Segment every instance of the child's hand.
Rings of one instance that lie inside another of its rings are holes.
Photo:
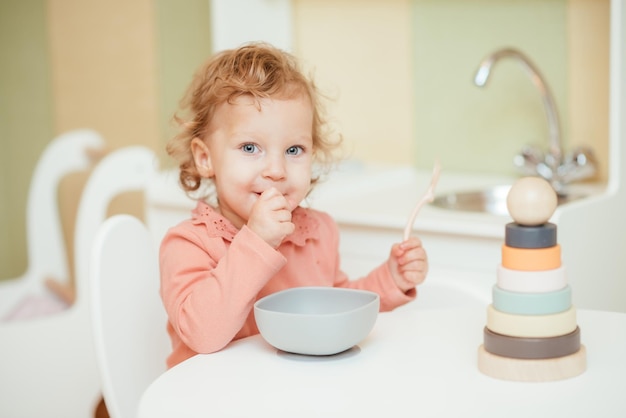
[[[404,292],[409,290],[420,284],[425,280],[428,269],[428,262],[426,253],[419,238],[412,237],[407,240],[399,244],[393,244],[388,261],[388,265],[392,275],[398,287]]]
[[[291,221],[291,215],[292,208],[290,203],[276,188],[270,188],[262,193],[253,206],[247,225],[251,229],[272,247],[277,248],[282,242],[284,238],[295,230],[295,226]]]

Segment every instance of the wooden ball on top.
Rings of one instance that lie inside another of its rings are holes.
[[[507,204],[508,212],[516,223],[527,226],[534,226],[541,225],[547,222],[553,214],[557,206],[557,194],[549,183],[545,179],[537,177],[524,177],[517,180],[512,186],[507,197]]]

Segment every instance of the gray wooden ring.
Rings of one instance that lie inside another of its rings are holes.
[[[557,244],[557,226],[551,222],[536,226],[526,226],[512,222],[505,225],[505,242],[507,246],[517,248],[543,248],[552,247]]]
[[[539,359],[563,357],[574,353],[578,351],[580,347],[580,329],[578,326],[573,332],[561,336],[542,338],[514,337],[496,333],[484,326],[484,346],[485,350],[493,354],[505,357],[523,359]]]

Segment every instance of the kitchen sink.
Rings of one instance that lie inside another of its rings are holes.
[[[452,192],[436,196],[431,205],[441,208],[449,210],[484,213],[503,216],[508,216],[508,211],[506,201],[511,185],[501,185],[487,188],[480,190]],[[585,196],[582,194],[558,195],[558,205],[577,200]]]

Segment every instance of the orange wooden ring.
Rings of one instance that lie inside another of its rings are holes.
[[[546,248],[535,248],[531,249],[510,247],[506,245],[502,245],[502,266],[508,269],[522,271],[539,271],[556,269],[561,266],[561,246],[559,244]]]

